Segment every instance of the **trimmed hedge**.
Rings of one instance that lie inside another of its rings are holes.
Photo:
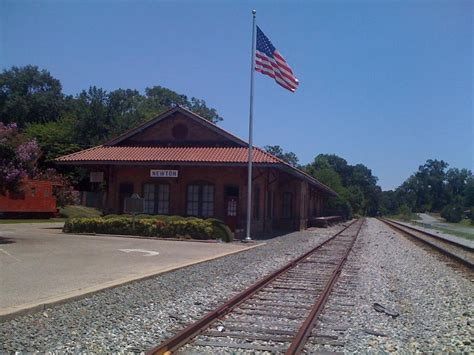
[[[210,218],[205,221],[208,221],[212,223],[214,230],[214,235],[216,239],[219,239],[226,242],[231,242],[233,239],[233,234],[228,226],[222,221],[217,219]]]
[[[95,233],[106,234],[137,235],[151,237],[171,238],[180,237],[203,240],[208,239],[218,239],[228,242],[232,241],[233,235],[225,224],[221,221],[213,219],[209,219],[205,220],[194,217],[166,216],[161,216],[139,215],[135,217],[135,229],[133,225],[132,217],[128,215],[109,215],[104,217],[84,218],[71,218],[66,221],[62,232],[69,233]]]

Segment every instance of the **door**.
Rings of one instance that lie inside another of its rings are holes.
[[[226,186],[225,189],[225,204],[224,208],[225,212],[225,222],[231,230],[233,233],[237,227],[238,219],[238,215],[239,207],[238,209],[239,188],[236,186]]]
[[[119,186],[119,197],[120,209],[120,213],[124,213],[124,202],[125,198],[130,197],[133,193],[134,187],[132,183],[121,183]]]

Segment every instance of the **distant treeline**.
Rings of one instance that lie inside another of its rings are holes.
[[[15,138],[0,138],[0,146],[11,152],[25,146],[32,146],[35,140],[41,152],[38,159],[32,160],[40,171],[54,166],[53,161],[56,157],[100,144],[149,119],[176,105],[184,106],[214,123],[223,120],[214,108],[209,108],[204,100],[186,96],[160,86],[148,87],[143,94],[134,89],[119,89],[108,92],[94,85],[75,95],[64,95],[61,83],[46,70],[31,65],[23,67],[13,67],[0,73],[0,120],[4,125],[3,133]],[[423,165],[399,187],[393,191],[382,191],[370,169],[362,164],[350,165],[341,157],[331,154],[319,154],[313,162],[305,166],[298,165],[298,157],[292,152],[284,152],[280,146],[268,146],[264,148],[290,164],[304,170],[336,191],[340,197],[329,201],[326,213],[343,215],[348,218],[355,214],[372,216],[382,214],[408,213],[421,211],[452,212],[457,215],[474,206],[474,179],[470,170],[449,168],[445,161],[429,160]],[[79,168],[61,167],[60,172],[67,175],[76,186],[87,188],[86,176]],[[12,152],[9,163],[13,167],[3,175],[7,176],[16,169],[15,157]],[[9,133],[11,123],[18,124],[18,133]]]
[[[413,212],[437,212],[449,222],[459,222],[464,215],[474,216],[474,176],[469,169],[448,168],[449,164],[441,160],[429,160],[423,165],[401,185],[394,190],[384,191],[377,184],[378,178],[372,174],[371,170],[362,164],[349,165],[345,159],[333,154],[319,154],[311,164],[299,167],[333,189],[339,194],[339,198],[329,201],[327,213],[343,215],[349,217],[355,214],[372,216],[381,215],[401,215],[409,218]],[[291,164],[297,166],[299,160],[293,152],[285,152],[278,146],[267,146],[266,149]]]

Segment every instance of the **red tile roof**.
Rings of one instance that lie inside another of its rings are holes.
[[[57,162],[99,163],[110,162],[188,162],[211,163],[248,163],[248,148],[242,147],[151,147],[129,146],[98,146],[92,148],[57,158]],[[274,156],[258,148],[254,148],[253,153],[253,162],[265,164],[279,164],[283,162]]]
[[[106,163],[117,164],[129,162],[136,163],[142,162],[179,163],[198,163],[221,164],[246,164],[248,161],[248,148],[244,147],[151,147],[129,146],[99,146],[81,151],[57,158],[55,162],[70,164],[102,164]],[[275,166],[306,180],[315,185],[330,195],[337,196],[337,194],[331,189],[303,171],[291,166],[285,162],[257,147],[253,148],[253,164],[275,164]]]

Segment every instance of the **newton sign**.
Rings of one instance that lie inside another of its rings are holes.
[[[150,172],[150,177],[167,178],[177,178],[178,176],[178,170],[157,170],[151,169]]]

